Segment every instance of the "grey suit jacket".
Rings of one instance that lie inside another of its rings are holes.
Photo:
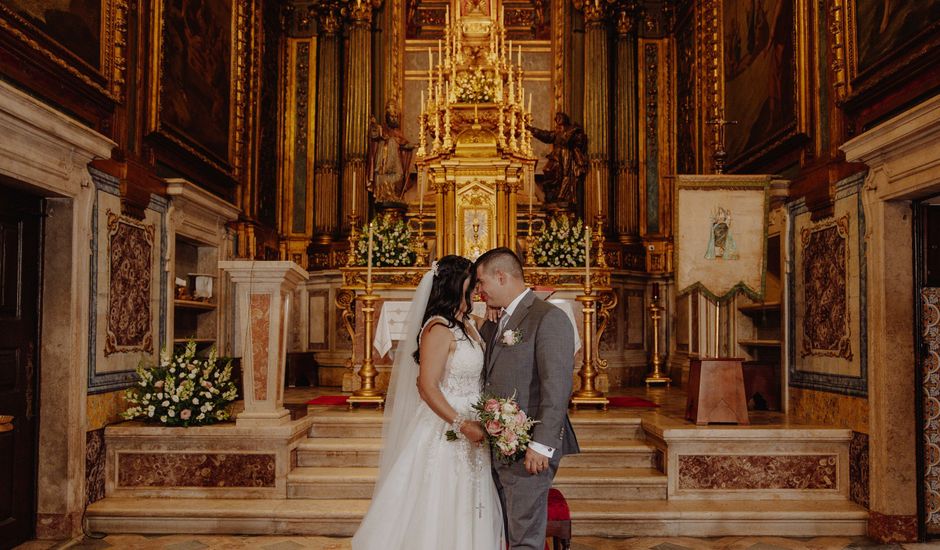
[[[508,345],[503,342],[502,334],[496,335],[497,324],[488,321],[481,327],[481,335],[487,343],[484,373],[484,394],[507,398],[516,393],[516,400],[527,415],[539,421],[533,428],[532,440],[556,449],[553,459],[558,460],[562,455],[578,453],[579,447],[567,413],[572,388],[574,359],[574,344],[571,324],[566,314],[555,306],[538,298],[531,292],[519,303],[502,332],[519,330],[520,341],[514,345]]]

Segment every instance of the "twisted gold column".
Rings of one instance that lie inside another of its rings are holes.
[[[622,0],[617,6],[616,19],[617,41],[616,61],[615,130],[615,177],[618,200],[616,201],[615,228],[620,241],[624,243],[636,242],[639,238],[638,209],[639,191],[638,187],[637,96],[637,73],[635,20],[637,9],[637,0]]]
[[[344,98],[343,110],[345,111],[343,153],[343,179],[342,218],[346,219],[350,214],[357,213],[365,214],[368,206],[368,198],[365,189],[366,176],[365,163],[368,147],[368,130],[371,107],[370,103],[372,83],[371,78],[372,71],[371,28],[373,6],[371,2],[350,2],[348,6],[349,14],[348,47],[346,62]],[[358,192],[353,193],[351,188],[354,174]],[[354,194],[356,204],[352,204]]]
[[[584,66],[585,70],[584,128],[589,139],[589,155],[591,166],[588,180],[585,185],[584,220],[590,220],[600,212],[608,218],[605,205],[609,205],[608,189],[609,185],[609,130],[610,126],[609,75],[609,53],[604,4],[592,2],[584,2],[583,9],[585,24]],[[598,176],[600,180],[599,186],[597,180]]]
[[[339,90],[341,70],[340,51],[340,36],[341,20],[340,7],[333,3],[323,3],[317,13],[319,26],[318,43],[319,47],[318,58],[317,101],[316,124],[316,159],[315,164],[314,231],[320,243],[329,243],[339,227],[335,206],[338,199],[338,173],[339,157],[338,153],[339,119]]]

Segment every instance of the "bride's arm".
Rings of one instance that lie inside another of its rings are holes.
[[[424,329],[424,334],[421,338],[419,372],[417,383],[417,388],[420,396],[433,412],[447,423],[452,423],[459,417],[457,413],[440,390],[440,383],[444,375],[447,360],[455,341],[452,332],[445,326],[439,323],[435,323]],[[459,428],[471,441],[477,441],[483,438],[482,430],[477,423],[467,420]]]

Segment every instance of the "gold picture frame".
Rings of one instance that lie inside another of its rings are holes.
[[[0,30],[12,36],[29,51],[33,51],[68,75],[77,79],[105,97],[115,102],[122,102],[127,69],[128,17],[129,8],[127,0],[100,0],[100,11],[96,14],[84,14],[58,8],[50,3],[48,11],[43,0],[22,0],[0,3]],[[54,22],[46,19],[45,13],[49,11],[56,11],[59,18]],[[86,47],[86,52],[78,51],[92,39],[91,52]],[[97,60],[91,58],[88,54],[97,49]],[[79,33],[76,29],[85,30],[84,34]],[[67,23],[61,20],[67,15]]]
[[[811,16],[811,2],[807,0],[776,0],[749,11],[747,6],[725,0],[718,15],[721,40],[718,45],[721,50],[719,61],[721,81],[722,112],[713,117],[736,120],[737,124],[725,128],[728,165],[732,170],[743,169],[771,156],[778,156],[794,147],[799,137],[810,137],[812,105],[811,92],[811,75],[815,74],[812,52],[814,20]],[[747,19],[737,20],[736,15],[743,10],[744,15],[756,17],[764,10],[770,11],[764,25],[769,27],[766,46],[763,50],[748,52],[734,46],[736,35],[740,45],[747,41],[743,35],[737,34],[733,21],[744,32],[756,32]],[[776,81],[754,77],[762,73],[766,76],[784,74],[784,78]],[[768,81],[766,94],[754,88],[754,83]],[[741,66],[735,67],[734,60],[750,64],[750,73]],[[750,110],[742,108],[742,102],[751,104]],[[772,13],[774,5],[780,7],[776,14]],[[729,79],[729,71],[737,76]]]
[[[829,7],[829,40],[832,62],[833,85],[837,102],[841,103],[866,97],[905,73],[907,77],[898,78],[894,85],[902,85],[910,79],[909,67],[926,61],[940,50],[940,21],[914,13],[907,13],[908,17],[901,17],[901,13],[882,13],[881,24],[891,23],[883,29],[871,29],[879,35],[878,40],[861,43],[859,33],[875,23],[867,9],[861,15],[858,10],[858,0],[830,0]],[[914,12],[918,10],[937,11],[940,5],[936,0],[925,0],[921,2],[905,2],[890,5],[894,11],[905,10]],[[864,49],[881,47],[885,50],[869,55]],[[898,27],[911,19],[915,20],[912,28]],[[868,8],[890,9],[886,5],[873,3]]]
[[[248,105],[249,51],[250,26],[252,22],[252,0],[210,0],[200,3],[199,9],[187,8],[185,0],[180,9],[174,9],[164,0],[155,0],[152,9],[148,101],[147,132],[189,155],[185,161],[166,159],[173,163],[185,163],[191,159],[232,180],[239,181],[243,169]],[[173,55],[166,55],[168,47],[173,47]]]

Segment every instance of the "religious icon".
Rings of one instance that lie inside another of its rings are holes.
[[[711,217],[711,227],[709,231],[709,240],[704,258],[712,260],[716,259],[737,260],[739,257],[734,239],[731,233],[731,229],[732,215],[730,210],[719,206]]]
[[[545,143],[553,145],[552,150],[547,156],[547,162],[543,170],[545,178],[542,185],[547,203],[573,204],[577,202],[577,190],[582,185],[589,167],[587,152],[588,138],[581,126],[571,122],[567,114],[560,112],[555,114],[555,129],[546,131],[526,124],[526,129],[532,132],[533,136]]]

